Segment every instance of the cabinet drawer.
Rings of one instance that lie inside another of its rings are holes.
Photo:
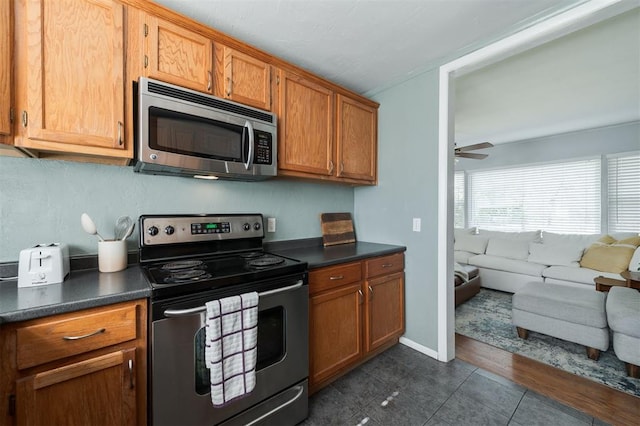
[[[347,284],[360,281],[362,276],[361,265],[359,262],[353,263],[317,269],[309,272],[309,292],[312,294]]]
[[[17,366],[19,370],[70,356],[75,355],[135,339],[137,335],[136,318],[136,304],[123,307],[80,311],[73,315],[66,315],[58,319],[54,317],[16,330],[17,348]]]
[[[367,260],[365,262],[366,277],[372,277],[384,274],[388,274],[401,271],[404,269],[404,253],[398,253],[392,255],[384,256]]]

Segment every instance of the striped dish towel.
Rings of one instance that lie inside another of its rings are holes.
[[[214,406],[223,406],[233,400],[241,398],[249,393],[254,389],[256,380],[255,371],[257,359],[257,329],[258,307],[258,292],[254,292],[207,302],[205,360],[207,366],[210,370],[211,392],[211,398]]]

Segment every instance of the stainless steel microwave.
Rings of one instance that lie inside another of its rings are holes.
[[[141,77],[137,83],[135,163],[134,170],[141,173],[241,180],[263,180],[277,175],[277,120],[274,114],[202,93],[151,79]]]

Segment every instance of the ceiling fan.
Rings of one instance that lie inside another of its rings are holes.
[[[482,159],[486,158],[489,154],[483,154],[467,152],[468,151],[472,151],[480,149],[490,148],[495,146],[489,142],[483,142],[481,143],[475,144],[458,148],[456,147],[454,151],[455,157],[467,158],[476,159]]]

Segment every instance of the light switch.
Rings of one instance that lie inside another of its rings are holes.
[[[270,218],[267,218],[267,232],[272,233],[276,232],[276,218],[272,217],[268,217]]]
[[[413,218],[413,231],[416,232],[420,232],[421,230],[421,219],[419,218]]]

